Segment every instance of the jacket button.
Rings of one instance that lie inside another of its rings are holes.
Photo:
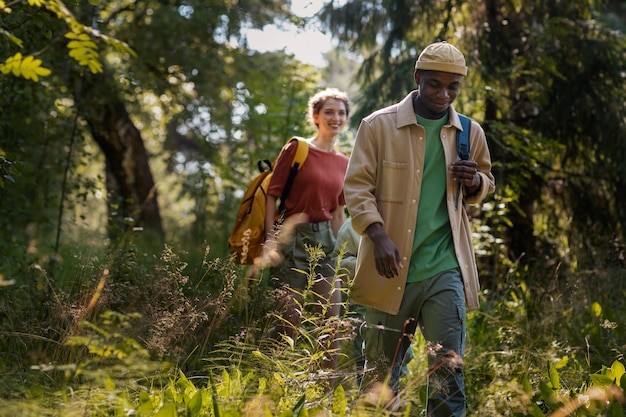
[[[401,287],[397,287],[397,290],[400,291],[401,291]]]

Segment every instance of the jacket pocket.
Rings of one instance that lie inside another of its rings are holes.
[[[379,185],[380,191],[379,196],[380,200],[386,202],[399,203],[403,201],[407,193],[407,186],[410,181],[409,174],[409,163],[382,160],[382,173]]]

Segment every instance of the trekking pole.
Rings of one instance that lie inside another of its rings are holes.
[[[400,352],[406,352],[410,345],[413,340],[414,334],[416,330],[417,324],[416,320],[412,317],[408,317],[405,321],[403,325],[402,333],[398,341],[394,355],[391,364],[391,372],[392,376],[395,368],[396,368],[396,362],[398,361]],[[400,364],[397,365],[398,369]]]

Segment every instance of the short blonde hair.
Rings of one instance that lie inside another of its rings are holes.
[[[350,102],[347,93],[334,88],[327,88],[321,91],[320,91],[310,98],[308,104],[307,119],[311,124],[315,125],[314,119],[314,115],[319,113],[327,100],[332,99],[344,102],[346,112],[346,116],[349,116],[350,110]]]

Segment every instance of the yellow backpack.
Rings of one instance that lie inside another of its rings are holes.
[[[257,163],[260,172],[251,182],[245,192],[239,207],[235,223],[231,234],[228,240],[230,253],[239,264],[252,264],[255,258],[261,254],[265,235],[264,228],[265,224],[266,198],[274,164],[270,164],[269,160],[262,160]],[[309,145],[305,139],[298,137],[293,137],[287,142],[298,141],[297,149],[291,164],[291,169],[281,197],[278,212],[279,217],[284,210],[284,205],[292,185],[295,176],[304,163],[308,155]]]

